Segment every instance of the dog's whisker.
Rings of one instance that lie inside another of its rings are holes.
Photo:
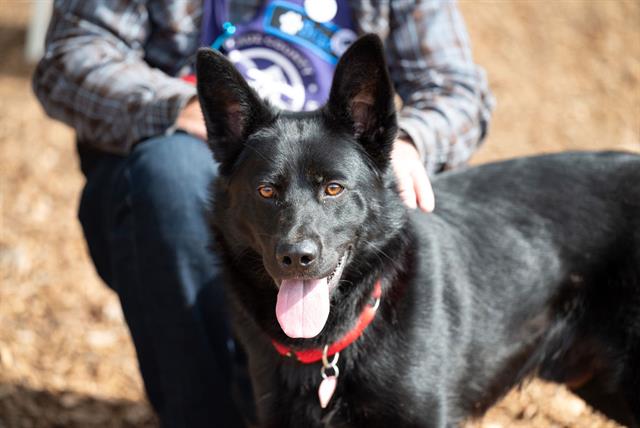
[[[382,250],[375,244],[372,242],[365,239],[362,239],[362,243],[363,242],[369,246],[375,251],[374,253],[382,265],[383,261],[379,256],[380,255],[386,257],[389,262],[393,264],[393,266],[397,268],[401,268],[402,267],[402,263],[395,259],[394,259]]]
[[[266,400],[274,394],[270,392],[268,392],[263,394],[259,397],[256,397],[256,403],[258,404]]]
[[[270,164],[274,164],[275,162],[274,160],[267,157],[260,151],[257,148],[250,145],[245,142],[242,143],[242,144],[244,148],[251,150],[259,156],[264,160]]]

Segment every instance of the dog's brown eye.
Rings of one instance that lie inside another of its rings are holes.
[[[259,195],[266,199],[273,198],[275,195],[275,190],[272,186],[266,185],[260,185],[258,188]]]
[[[343,186],[337,183],[329,183],[325,188],[325,194],[331,196],[336,196],[340,194],[344,190]]]

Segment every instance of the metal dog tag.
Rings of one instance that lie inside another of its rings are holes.
[[[339,357],[339,351],[335,354],[331,362],[328,361],[328,346],[325,346],[323,350],[322,361],[323,365],[321,371],[322,380],[318,389],[318,395],[321,407],[326,408],[336,389],[337,385],[337,381],[339,374],[339,369],[337,365]],[[333,369],[333,375],[327,375],[327,370]]]
[[[326,408],[334,393],[337,385],[337,376],[328,376],[322,380],[318,389],[318,395],[321,407]]]

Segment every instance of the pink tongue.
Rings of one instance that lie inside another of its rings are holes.
[[[281,284],[277,297],[276,314],[278,321],[285,334],[292,338],[310,338],[319,334],[326,323],[329,313],[329,294],[327,278],[309,280],[284,280]]]

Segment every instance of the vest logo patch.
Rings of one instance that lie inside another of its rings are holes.
[[[228,51],[227,56],[237,69],[244,75],[248,82],[258,93],[262,97],[266,99],[273,105],[281,109],[298,111],[303,110],[311,110],[318,107],[318,103],[311,99],[307,100],[306,93],[317,91],[317,85],[313,84],[314,71],[306,58],[277,38],[257,33],[251,33],[239,38],[227,39],[223,44]]]
[[[336,63],[344,51],[356,38],[355,32],[349,28],[348,6],[342,5],[342,12],[334,22],[338,8],[336,0],[305,0],[303,6],[301,1],[272,0],[267,2],[263,9],[253,20],[243,23],[225,22],[221,24],[223,31],[211,45],[225,54],[258,94],[279,109],[296,111],[315,110],[327,100]]]

